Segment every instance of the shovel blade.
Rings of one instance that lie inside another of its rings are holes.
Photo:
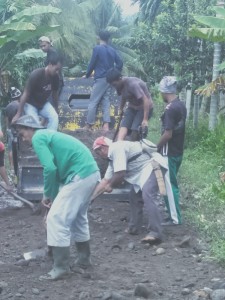
[[[30,252],[27,252],[23,254],[25,260],[29,260],[33,259],[42,258],[46,256],[47,254],[47,250],[45,249],[37,249]]]

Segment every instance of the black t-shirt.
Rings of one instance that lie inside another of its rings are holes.
[[[177,98],[167,105],[163,114],[161,117],[162,123],[162,134],[163,134],[165,130],[172,130],[172,137],[168,142],[168,148],[166,144],[163,146],[162,153],[163,155],[174,156],[179,156],[183,154],[184,143],[185,131],[185,124],[187,112],[184,103]]]
[[[49,60],[52,54],[57,54],[56,48],[55,50],[52,46],[48,51],[47,54],[46,58],[44,62],[44,64],[46,67],[49,63]]]
[[[5,114],[8,119],[9,124],[11,124],[11,122],[13,118],[16,114],[18,110],[19,106],[19,102],[20,101],[16,100],[14,101],[13,101],[6,106],[5,110]]]
[[[34,106],[38,109],[40,109],[44,106],[48,99],[51,94],[52,90],[57,91],[59,86],[59,78],[58,74],[51,76],[47,77],[45,73],[45,68],[41,68],[33,71],[30,75],[26,85],[26,88],[28,92],[29,96],[27,103],[28,103]]]

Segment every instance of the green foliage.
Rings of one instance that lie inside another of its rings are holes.
[[[37,49],[31,48],[15,55],[15,58],[18,59],[23,60],[27,58],[30,58],[39,59],[42,58],[43,60],[46,55],[41,49]]]
[[[191,26],[193,27],[189,30],[189,35],[193,37],[200,37],[198,38],[209,40],[213,42],[220,42],[225,41],[225,36],[224,38],[225,32],[225,9],[220,7],[214,7],[214,9],[217,15],[216,17],[208,16],[195,16],[194,18],[197,23],[199,23],[205,27],[201,28],[203,27],[198,27],[195,25]]]
[[[211,245],[212,254],[221,262],[225,262],[224,248],[225,246],[225,221],[224,217],[225,201],[225,183],[221,182],[219,174],[225,171],[225,160],[224,151],[225,147],[224,132],[224,118],[219,119],[217,128],[213,131],[207,131],[207,120],[201,120],[199,128],[196,130],[189,123],[186,132],[186,148],[184,153],[184,157],[180,174],[180,179],[182,188],[182,192],[186,197],[185,201],[187,204],[188,209],[185,213],[187,218],[196,224],[208,238],[212,240]]]
[[[206,0],[202,0],[195,2],[191,0],[178,0],[172,1],[166,0],[162,0],[157,10],[154,22],[140,22],[140,17],[136,28],[133,30],[131,38],[126,43],[138,53],[145,72],[147,74],[146,79],[157,82],[165,75],[175,75],[179,78],[183,85],[191,81],[198,86],[204,83],[206,71],[209,75],[211,73],[212,57],[212,52],[213,48],[211,44],[206,42],[202,42],[196,38],[192,38],[188,37],[187,32],[193,21],[193,14],[207,11],[212,14],[209,8],[215,1]],[[142,3],[146,5],[154,1],[143,0]]]
[[[60,9],[49,6],[43,6],[35,5],[37,6],[30,7],[18,12],[4,21],[0,26],[0,38],[4,38],[1,41],[0,50],[3,54],[9,43],[15,47],[20,44],[24,43],[33,38],[33,31],[35,31],[37,27],[33,21],[35,16],[46,14],[58,14],[62,11]],[[44,29],[48,31],[48,27]],[[24,35],[24,31],[26,31],[26,35]],[[4,44],[3,42],[4,39]]]

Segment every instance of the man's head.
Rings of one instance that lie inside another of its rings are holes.
[[[38,41],[39,41],[39,46],[43,52],[47,53],[52,46],[51,40],[47,37],[45,36],[41,36],[43,37],[40,37]]]
[[[21,91],[18,89],[14,87],[11,87],[10,90],[10,96],[12,100],[19,100],[19,99],[21,95]]]
[[[93,149],[97,154],[101,156],[101,157],[106,159],[108,157],[108,153],[109,147],[112,143],[112,140],[106,137],[102,136],[98,138],[94,141],[93,145]]]
[[[100,40],[106,43],[108,43],[108,42],[110,38],[110,33],[109,32],[105,30],[101,30],[98,35]]]
[[[112,68],[107,72],[106,77],[106,81],[117,89],[120,89],[122,87],[123,83],[121,72],[117,69],[116,68]]]
[[[21,117],[13,124],[14,129],[15,127],[18,134],[18,135],[22,137],[23,141],[27,141],[27,142],[31,143],[35,130],[40,129],[44,129],[45,127],[43,126],[31,116],[29,115],[25,115]]]
[[[168,102],[170,98],[172,98],[176,97],[177,87],[177,81],[175,76],[164,76],[162,80],[160,82],[159,87],[159,91],[161,92],[163,100],[167,103]]]
[[[55,53],[51,53],[48,60],[49,62],[49,63],[46,68],[47,72],[48,75],[53,76],[59,73],[62,67],[62,60],[61,55],[60,57],[57,53],[53,52]]]

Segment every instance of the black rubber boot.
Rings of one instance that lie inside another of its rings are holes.
[[[53,268],[47,275],[41,276],[38,278],[41,280],[56,280],[65,278],[71,274],[70,269],[69,263],[70,253],[70,247],[51,247],[52,251],[54,264],[53,263]]]
[[[85,241],[87,242],[77,242],[75,243],[76,245],[78,257],[75,262],[75,266],[77,266],[82,268],[86,268],[92,266],[91,261],[90,254],[91,256],[90,249],[90,245],[89,241]]]

